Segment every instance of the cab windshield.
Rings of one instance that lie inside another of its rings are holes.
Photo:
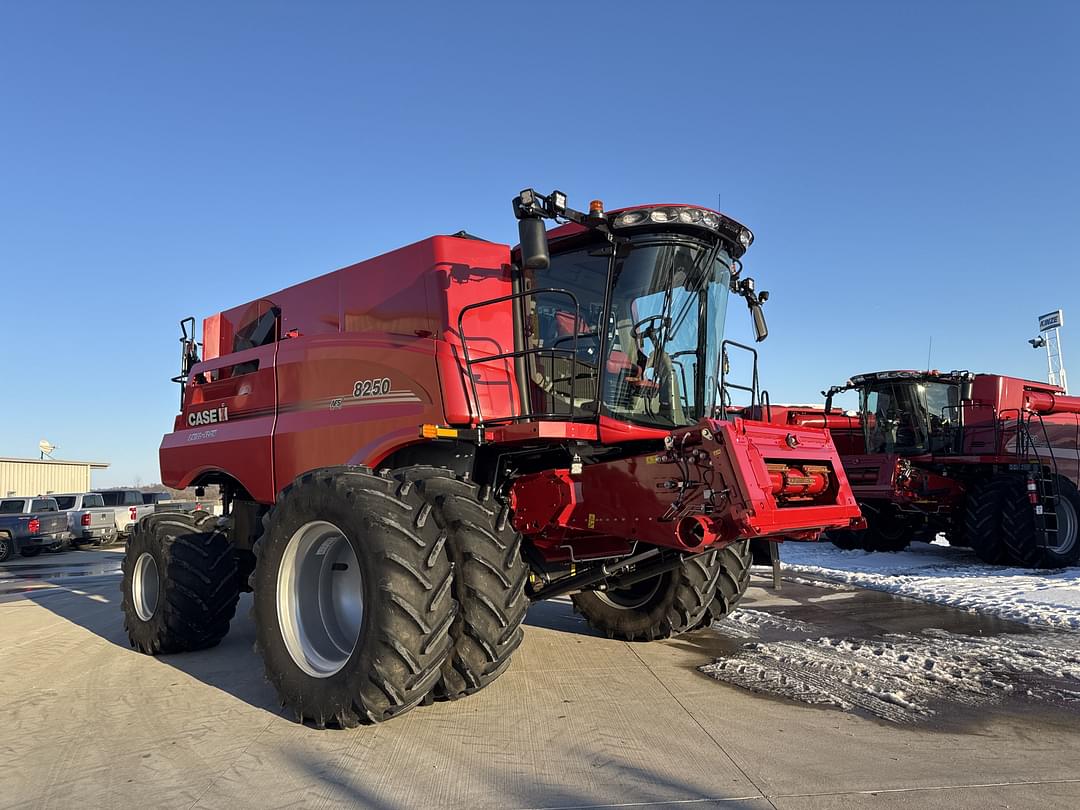
[[[533,296],[527,330],[535,345],[553,352],[539,352],[530,378],[544,413],[569,412],[582,417],[599,413],[624,421],[665,428],[694,424],[718,404],[718,362],[731,269],[731,257],[716,244],[669,233],[640,235],[611,258],[611,249],[606,243],[552,255],[550,267],[527,279],[530,289],[554,288]],[[612,279],[610,302],[604,301],[609,271]]]
[[[959,415],[959,386],[955,384],[922,380],[877,381],[861,389],[861,407],[867,452],[909,455],[947,451],[951,445]]]

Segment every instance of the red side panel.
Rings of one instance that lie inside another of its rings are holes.
[[[197,364],[194,368],[185,395],[185,405],[177,421],[177,430],[164,437],[159,451],[163,484],[179,488],[187,486],[204,473],[223,471],[239,481],[255,500],[271,503],[276,493],[271,452],[271,437],[274,427],[276,391],[275,356],[277,343],[233,353]]]
[[[457,316],[466,305],[510,294],[509,247],[482,241],[450,237],[433,237],[219,313],[204,322],[205,360],[194,368],[184,409],[160,448],[163,482],[181,487],[207,473],[222,472],[238,480],[258,502],[271,503],[283,486],[308,469],[345,463],[378,464],[389,454],[416,441],[421,423],[468,423],[475,412],[463,366]],[[508,301],[465,314],[473,356],[513,351],[513,304]],[[486,416],[513,414],[518,393],[512,375],[513,361],[506,358],[479,364],[474,370]],[[247,340],[269,340],[266,345],[234,352],[238,333]],[[270,313],[270,331],[262,315]]]
[[[279,347],[278,380],[280,405],[274,438],[274,467],[279,489],[308,469],[347,463],[376,464],[390,452],[416,440],[420,423],[445,424],[436,360],[436,342],[446,318],[437,298],[444,266],[469,267],[471,240],[435,237],[340,270],[279,294],[285,335],[294,330],[297,336],[283,340]]]
[[[414,337],[367,334],[339,334],[285,340],[280,344],[278,374],[280,405],[274,436],[274,468],[279,490],[300,474],[313,468],[350,463],[375,464],[389,451],[415,440],[421,423],[442,423],[442,408],[433,359],[433,340]]]

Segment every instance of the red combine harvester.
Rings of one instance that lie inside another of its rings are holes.
[[[885,371],[857,376],[826,392],[825,408],[772,406],[769,420],[776,424],[829,427],[850,483],[869,525],[866,531],[829,531],[829,538],[840,547],[884,551],[901,550],[914,540],[929,540],[942,531],[953,545],[970,546],[985,562],[1042,568],[1075,565],[1080,559],[1080,500],[1076,485],[1080,475],[1080,400],[1049,384],[998,375],[965,372]],[[847,390],[858,391],[860,406],[853,416],[831,407],[834,396]]]
[[[565,194],[525,191],[513,201],[522,243],[517,249],[461,234],[430,238],[206,318],[200,359],[191,318],[182,323],[181,411],[160,449],[162,480],[174,487],[220,485],[225,511],[222,519],[159,513],[140,521],[126,550],[123,585],[124,622],[133,647],[150,654],[212,647],[226,634],[241,590],[253,590],[257,640],[268,679],[300,720],[345,726],[388,719],[427,699],[465,696],[495,679],[509,663],[529,601],[569,594],[590,625],[607,635],[636,640],[670,637],[728,613],[747,587],[750,538],[781,536],[815,540],[821,531],[862,524],[828,431],[725,418],[721,408],[722,327],[730,291],[748,301],[759,341],[767,332],[753,280],[742,276],[740,258],[753,239],[747,229],[718,212],[693,206],[657,205],[606,213],[597,200],[586,214],[566,207]],[[548,234],[544,218],[566,222]]]

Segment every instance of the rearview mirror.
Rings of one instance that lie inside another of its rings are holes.
[[[528,216],[519,219],[519,238],[522,256],[522,264],[525,269],[534,270],[548,269],[550,262],[550,257],[546,229],[542,219],[538,217]]]
[[[768,335],[768,329],[763,311],[760,303],[752,302],[750,306],[753,322],[756,342],[762,342]]]

